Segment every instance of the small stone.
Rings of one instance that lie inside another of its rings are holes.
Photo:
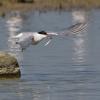
[[[20,78],[21,74],[18,62],[16,58],[10,54],[6,52],[0,52],[0,78]]]

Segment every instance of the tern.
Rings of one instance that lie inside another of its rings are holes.
[[[69,27],[64,31],[58,32],[48,32],[44,31],[36,32],[24,32],[18,34],[18,35],[11,37],[16,40],[16,44],[20,45],[20,47],[22,51],[26,49],[28,46],[32,45],[36,45],[37,44],[46,38],[48,39],[48,42],[46,42],[45,46],[49,44],[50,43],[53,36],[57,36],[60,35],[61,36],[74,35],[78,33],[79,33],[85,29],[86,25],[86,23],[77,23]]]

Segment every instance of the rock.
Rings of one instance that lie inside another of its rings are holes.
[[[0,78],[18,78],[22,75],[21,74],[20,70],[19,65],[16,58],[10,54],[9,54],[6,52],[0,52]]]

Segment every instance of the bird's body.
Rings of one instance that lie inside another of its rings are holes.
[[[87,23],[78,23],[74,25],[72,25],[72,26],[67,28],[67,30],[59,33],[60,32],[47,32],[43,31],[37,32],[24,32],[20,33],[12,38],[16,39],[16,44],[20,45],[20,46],[22,50],[26,49],[29,45],[35,45],[39,43],[41,41],[46,38],[50,39],[49,40],[46,44],[47,46],[49,44],[53,36],[61,35],[65,36],[66,35],[70,35],[71,34],[72,35],[80,32],[85,28],[86,24]]]
[[[36,32],[22,32],[24,33],[20,33],[14,37],[12,37],[16,39],[16,44],[19,44],[22,49],[23,50],[27,48],[25,47],[28,47],[30,45],[36,45],[37,44],[45,38],[48,36],[44,34],[39,34]]]

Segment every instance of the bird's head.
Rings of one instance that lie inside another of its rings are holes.
[[[38,32],[38,34],[45,35],[46,38],[49,39],[48,42],[46,42],[45,46],[49,44],[51,41],[52,37],[58,35],[58,34],[54,32],[49,32],[42,31]]]
[[[37,33],[39,34],[49,36],[54,36],[59,35],[55,32],[49,32],[41,31]]]

